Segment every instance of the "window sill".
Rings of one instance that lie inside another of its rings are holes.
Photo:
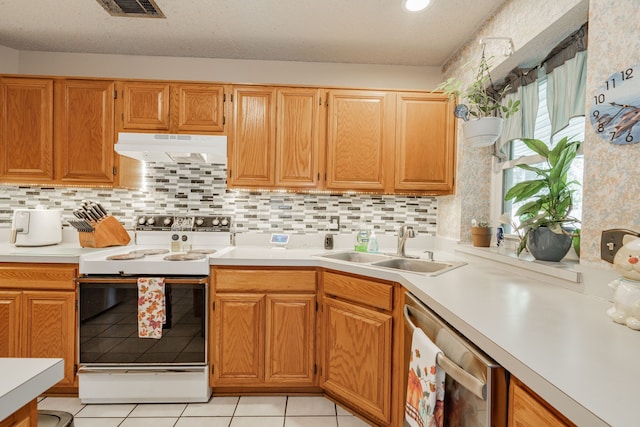
[[[462,244],[456,246],[455,251],[462,253],[479,257],[492,261],[501,263],[538,274],[543,274],[558,279],[560,279],[575,283],[582,283],[583,280],[582,273],[575,268],[579,265],[579,260],[565,259],[559,262],[552,262],[535,260],[530,254],[521,253],[520,257],[516,256],[515,251],[504,248],[490,247],[491,248],[478,247]]]

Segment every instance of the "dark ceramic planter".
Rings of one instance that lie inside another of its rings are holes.
[[[539,227],[530,231],[527,238],[527,247],[529,251],[535,259],[545,261],[552,261],[556,262],[561,260],[567,253],[571,247],[572,243],[572,237],[564,234],[557,234],[553,232],[546,227]]]

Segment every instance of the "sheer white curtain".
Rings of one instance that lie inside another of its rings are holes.
[[[571,118],[585,115],[586,91],[586,75],[587,51],[576,52],[575,57],[566,61],[551,72],[547,74],[547,107],[549,112],[551,123],[551,131],[553,135],[568,125]]]
[[[530,70],[514,69],[505,81],[516,91],[507,95],[503,101],[503,105],[512,100],[520,100],[521,104],[518,113],[514,114],[505,120],[502,135],[496,145],[496,154],[504,160],[510,142],[517,139],[528,138],[533,138],[539,101],[538,88],[538,80],[547,77],[547,88],[546,99],[551,125],[551,136],[555,135],[559,131],[569,125],[571,118],[585,115],[586,93],[587,35],[589,25],[585,24],[554,48],[537,69]]]
[[[533,82],[517,88],[516,92],[506,95],[504,99],[505,104],[511,100],[515,101],[518,100],[521,102],[518,112],[505,119],[502,135],[498,141],[496,149],[500,156],[507,156],[506,150],[510,141],[517,139],[528,138],[534,138],[534,132],[539,100],[538,91],[538,83],[536,79]],[[537,69],[530,72],[537,72]]]

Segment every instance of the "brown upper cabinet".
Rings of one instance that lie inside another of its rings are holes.
[[[233,115],[234,121],[231,139],[231,154],[229,187],[288,188],[317,188],[320,177],[320,112],[323,108],[321,104],[321,90],[312,88],[295,88],[253,87],[235,86],[233,92]]]
[[[392,189],[389,186],[393,171],[389,158],[393,158],[393,151],[395,96],[393,93],[355,90],[330,90],[328,97],[327,166],[327,177],[326,188],[333,190],[360,190],[380,192],[387,192]]]
[[[9,77],[0,78],[0,180],[7,182],[48,182],[52,180],[54,171],[53,164],[53,79]]]
[[[54,112],[55,124],[54,142],[56,163],[56,180],[63,183],[98,184],[113,184],[115,175],[114,140],[114,95],[115,85],[114,81],[98,80],[65,80],[56,80],[54,89],[55,99]]]
[[[456,148],[453,103],[444,94],[428,92],[408,92],[251,85],[229,85],[203,82],[133,81],[2,76],[0,82],[0,182],[8,183],[117,186],[137,188],[141,180],[139,162],[116,154],[113,147],[119,132],[223,134],[228,136],[228,188],[285,189],[293,191],[326,190],[338,192],[358,191],[389,194],[454,194]]]
[[[113,123],[114,113],[114,82],[102,80],[52,79],[21,77],[1,77],[0,82],[0,149],[2,153],[0,164],[0,178],[1,182],[45,184],[114,185]]]
[[[445,194],[450,194],[454,192],[455,160],[455,139],[454,130],[455,122],[453,112],[453,101],[441,94],[427,93],[398,93],[396,103],[395,168],[395,177],[394,188],[395,192],[410,191],[421,191]]]
[[[224,133],[224,85],[200,83],[183,83],[132,81],[120,82],[118,92],[122,94],[119,130],[125,131],[154,131],[160,133]]]
[[[322,99],[321,90],[312,88],[279,88],[276,93],[277,99],[276,155],[275,182],[276,187],[295,188],[315,188],[319,185],[321,160],[320,141]]]
[[[276,115],[275,98],[276,100],[275,88],[267,87],[251,87],[235,86],[233,90],[233,129],[230,144],[231,144],[228,177],[228,183],[230,187],[270,187],[274,185],[275,141]]]

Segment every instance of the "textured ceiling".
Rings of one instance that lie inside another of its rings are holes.
[[[424,11],[412,14],[404,12],[398,0],[155,0],[167,19],[111,17],[96,0],[0,0],[0,46],[21,50],[218,58],[429,66],[441,66],[497,10],[504,0],[436,0]]]

